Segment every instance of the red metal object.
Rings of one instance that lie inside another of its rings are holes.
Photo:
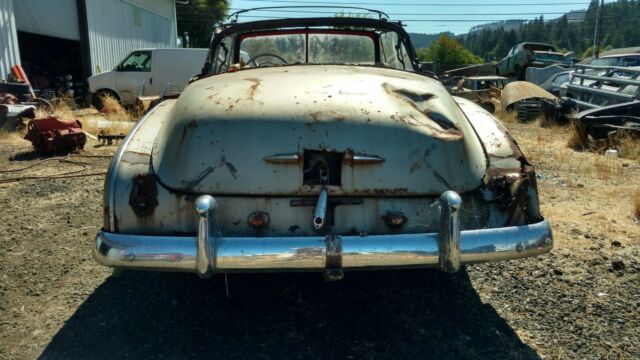
[[[62,120],[55,117],[48,117],[30,121],[28,125],[28,131],[24,139],[31,141],[35,149],[40,152],[47,153],[67,153],[77,149],[82,149],[86,142],[86,136],[82,129],[81,123],[77,120]]]

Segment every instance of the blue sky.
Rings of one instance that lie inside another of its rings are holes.
[[[448,31],[458,34],[467,32],[472,26],[499,20],[514,19],[532,19],[543,15],[549,19],[555,18],[568,11],[586,9],[590,0],[439,0],[368,0],[358,1],[336,0],[313,0],[305,1],[283,0],[230,0],[230,9],[240,9],[271,6],[302,5],[316,5],[329,6],[341,4],[377,9],[389,13],[391,18],[395,20],[405,20],[406,30],[410,32],[429,33]],[[253,12],[250,14],[256,16],[274,17],[331,16],[333,9],[323,8],[316,9],[293,9],[289,12],[284,10]],[[305,13],[305,11],[326,12],[317,14]],[[259,19],[260,18],[240,18],[246,21]]]

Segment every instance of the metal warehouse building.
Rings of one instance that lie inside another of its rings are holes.
[[[99,72],[112,69],[126,55],[135,48],[176,47],[177,35],[175,0],[0,0],[0,79],[6,79],[11,67],[16,64],[21,64],[34,85],[39,88],[37,81],[45,82],[53,77],[69,74],[75,79],[84,79]]]

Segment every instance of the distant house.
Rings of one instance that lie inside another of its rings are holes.
[[[90,76],[99,72],[112,69],[123,57],[136,48],[176,47],[177,35],[175,0],[0,0],[0,79],[6,79],[12,65],[21,64],[35,87],[48,87],[45,83],[56,77],[69,74],[76,80],[83,80]]]

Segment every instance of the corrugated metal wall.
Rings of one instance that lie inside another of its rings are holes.
[[[14,4],[15,18],[17,30],[47,36],[71,40],[80,40],[80,33],[78,23],[78,13],[76,4],[76,0],[16,0]]]
[[[86,0],[87,16],[92,71],[94,75],[101,71],[111,70],[122,58],[132,50],[138,48],[152,48],[175,47],[177,33],[174,6],[174,0],[157,0],[153,1],[137,0]]]
[[[14,15],[13,0],[0,0],[0,79],[5,79],[10,72],[10,67],[20,63],[20,58],[17,37],[17,33]]]

